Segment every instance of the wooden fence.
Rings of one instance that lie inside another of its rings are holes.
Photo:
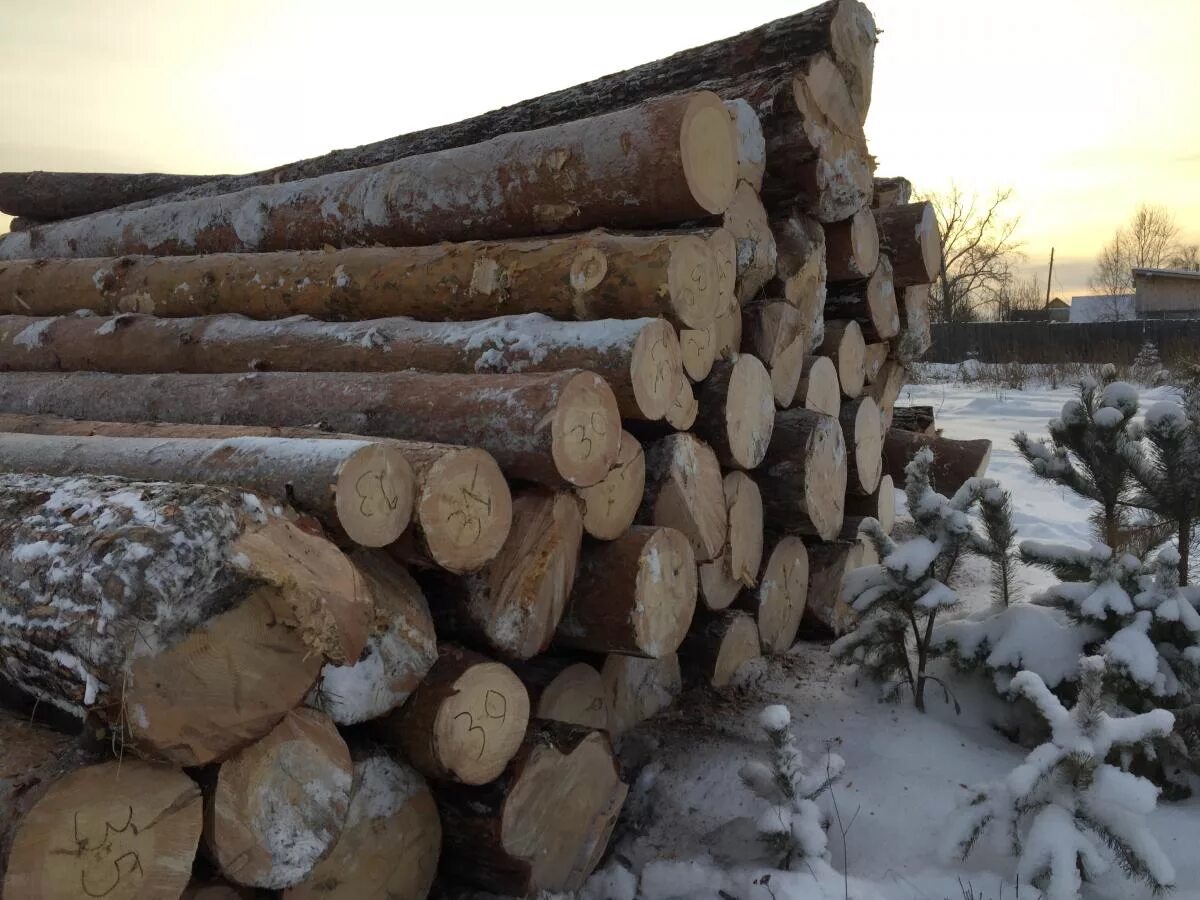
[[[1019,362],[1030,363],[1102,363],[1131,364],[1147,341],[1152,341],[1165,365],[1200,361],[1200,319],[1182,320],[1144,320],[1085,324],[1025,322],[936,325],[932,328],[932,347],[923,359],[934,362],[958,362],[972,358],[989,363]]]

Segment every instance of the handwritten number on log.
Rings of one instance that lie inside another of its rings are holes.
[[[89,877],[88,863],[84,863],[80,873],[80,888],[86,896],[99,898],[107,896],[115,890],[120,883],[123,875],[145,874],[137,851],[130,850],[111,860],[112,873],[105,876]],[[133,834],[137,835],[137,828],[133,821],[133,808],[129,805],[125,822],[117,825],[106,819],[104,826],[104,832],[99,842],[93,845],[90,839],[81,833],[79,815],[77,810],[74,815],[74,839],[80,854],[88,852],[98,856],[105,851],[112,852],[111,834],[120,834],[132,829]]]
[[[505,695],[497,691],[489,689],[485,692],[482,721],[493,720],[504,721],[507,714],[507,699]],[[474,759],[481,759],[486,749],[487,739],[487,732],[483,725],[476,725],[474,716],[468,711],[463,711],[454,716],[455,722],[465,717],[467,734],[478,731],[480,743],[479,750]]]
[[[375,516],[375,501],[381,497],[388,510],[393,511],[398,507],[398,497],[388,495],[384,471],[370,471],[362,474],[356,481],[355,486],[357,495],[360,499],[360,514],[367,518]]]

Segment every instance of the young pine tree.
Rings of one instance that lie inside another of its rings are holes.
[[[1012,509],[1011,494],[995,484],[991,484],[981,491],[979,507],[983,533],[975,535],[972,540],[973,548],[992,563],[992,594],[997,605],[1007,608],[1022,596],[1015,578],[1017,565],[1015,540],[1017,532],[1012,519]]]
[[[1003,781],[978,787],[969,803],[955,814],[947,840],[952,853],[965,860],[988,829],[995,831],[1000,851],[1008,850],[1017,857],[1018,881],[1035,884],[1049,900],[1078,900],[1083,881],[1094,881],[1116,863],[1128,877],[1147,883],[1156,893],[1174,885],[1174,869],[1148,829],[1145,818],[1155,809],[1159,791],[1152,783],[1106,763],[1113,750],[1135,746],[1171,733],[1174,717],[1163,709],[1128,717],[1111,717],[1106,711],[1105,662],[1100,656],[1082,659],[1080,689],[1075,706],[1068,710],[1035,673],[1022,670],[1012,681],[1011,690],[1031,701],[1050,727],[1051,740],[1036,748]]]

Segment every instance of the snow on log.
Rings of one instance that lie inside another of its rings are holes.
[[[931,283],[936,279],[942,268],[942,248],[941,237],[933,205],[927,201],[886,207],[876,211],[881,248],[891,259],[895,270],[894,277],[897,290],[913,285]]]
[[[827,276],[829,282],[855,281],[867,278],[876,270],[879,258],[879,235],[874,216],[869,208],[862,208],[848,219],[825,225]]]
[[[809,562],[809,581],[806,604],[802,621],[805,628],[819,634],[843,635],[857,623],[857,614],[842,597],[842,583],[847,573],[862,565],[863,544],[856,539],[808,544]]]
[[[540,313],[559,320],[664,317],[680,326],[704,327],[716,314],[716,260],[705,238],[684,232],[653,234],[617,234],[595,230],[558,237],[510,241],[449,243],[420,247],[377,247],[265,253],[220,253],[192,256],[17,260],[0,267],[0,300],[10,312],[29,315],[69,315],[82,308],[99,314],[144,313],[171,318],[238,313],[260,321],[304,315],[330,320],[359,320],[404,316],[423,321],[472,321],[504,314]]]
[[[482,786],[440,785],[435,792],[444,827],[443,874],[493,892],[520,897],[578,890],[597,865],[606,848],[628,790],[621,779],[609,739],[603,732],[551,720],[535,720],[517,754],[498,780]]]
[[[9,373],[0,375],[0,411],[123,421],[197,422],[265,426],[303,426],[319,420],[323,427],[342,432],[479,447],[490,452],[508,476],[556,486],[594,484],[608,473],[619,450],[620,420],[614,395],[603,379],[588,371],[568,370],[564,372],[522,375],[452,375],[415,372],[389,373],[255,373],[247,375],[114,375],[103,373]]]
[[[929,308],[931,303],[930,285],[913,285],[905,288],[898,294],[901,317],[901,334],[896,346],[896,357],[906,362],[921,358],[932,345],[931,325]]]
[[[172,767],[131,759],[124,759],[78,768],[50,784],[47,791],[35,786],[40,796],[16,826],[2,889],[3,896],[16,900],[40,898],[99,897],[143,898],[180,897],[188,883],[201,835],[203,811],[200,789],[189,777]],[[21,752],[5,744],[5,755]]]
[[[853,399],[861,395],[865,379],[865,343],[861,329],[856,321],[850,320],[826,321],[824,338],[817,350],[818,355],[831,357],[837,369],[839,385],[843,395],[848,398]]]
[[[475,571],[495,556],[506,539],[511,526],[511,495],[507,482],[493,457],[483,450],[430,443],[368,437],[297,427],[206,425],[154,422],[109,422],[69,419],[40,415],[0,414],[0,432],[77,436],[227,439],[251,437],[272,437],[304,440],[333,439],[387,444],[403,454],[414,472],[415,490],[413,525],[390,550],[401,558],[419,565],[435,565],[453,572]]]
[[[583,528],[588,535],[599,540],[613,540],[624,534],[633,523],[644,494],[646,469],[645,456],[640,442],[628,432],[623,432],[617,460],[606,476],[594,485],[574,489],[583,506]]]
[[[877,520],[887,534],[891,532],[895,521],[895,487],[891,474],[883,474],[878,487],[873,493],[864,496],[846,495],[846,515],[839,538],[852,541],[858,537],[860,525],[864,519],[869,517]]]
[[[874,182],[874,189],[871,208],[877,210],[910,203],[912,192],[912,184],[906,177],[875,177]]]
[[[401,452],[383,443],[251,437],[230,439],[78,437],[0,433],[0,456],[5,470],[53,476],[112,475],[136,480],[204,483],[248,490],[285,501],[318,517],[331,531],[363,546],[382,547],[397,540],[410,523],[415,483],[412,468]]]
[[[165,203],[137,210],[108,212],[43,226],[0,239],[0,259],[119,256],[123,254],[180,255],[220,252],[256,252],[374,245],[409,246],[454,241],[509,238],[585,230],[602,225],[629,228],[671,224],[725,213],[737,186],[737,132],[721,99],[714,93],[704,91],[663,97],[621,110],[533,131],[508,133],[478,144],[297,181],[253,187],[231,194]]]
[[[892,476],[897,487],[904,487],[904,468],[918,450],[927,447],[934,452],[934,463],[931,471],[933,486],[940,493],[950,497],[970,478],[984,475],[990,462],[991,440],[957,440],[944,437],[891,429],[884,436],[883,453],[884,471]]]
[[[691,434],[679,433],[666,436],[646,446],[646,488],[637,520],[643,524],[674,528],[683,534],[691,545],[697,562],[712,560],[721,552],[726,540],[727,524],[720,466],[711,448]]]
[[[604,683],[598,670],[587,663],[564,658],[544,655],[515,665],[514,670],[529,692],[532,718],[553,720],[595,729],[607,729],[609,721],[608,704]]]
[[[753,617],[745,612],[734,610],[725,610],[720,612],[700,614],[679,650],[679,657],[685,674],[715,688],[728,686],[740,668],[747,662],[761,655],[759,633]]]
[[[787,407],[800,406],[806,409],[833,416],[839,415],[841,404],[841,392],[837,368],[829,357],[821,356],[806,356],[803,361],[795,392]]]
[[[388,745],[400,749],[407,760],[429,779],[482,785],[497,778],[518,750],[529,722],[530,704],[527,690],[509,667],[455,645],[440,644],[437,662],[403,707],[374,722],[375,736]]]
[[[727,541],[722,553],[714,560],[701,564],[699,571],[700,597],[705,608],[716,610],[727,608],[743,588],[752,587],[757,583],[763,548],[763,503],[757,483],[744,472],[733,471],[726,474],[723,480],[723,489],[728,521]]]
[[[786,652],[795,641],[806,603],[809,576],[807,551],[801,539],[786,535],[776,543],[767,558],[757,588],[742,595],[741,606],[754,614],[757,625],[763,653],[774,654]]]
[[[839,416],[847,445],[848,482],[847,493],[853,495],[871,495],[878,489],[882,473],[883,432],[879,411],[871,397],[862,397],[843,404]]]
[[[428,604],[418,585],[397,560],[383,550],[359,550],[350,554],[350,559],[368,587],[374,602],[374,617],[364,650],[356,660],[342,665],[326,664],[306,703],[329,715],[338,725],[352,725],[379,717],[403,704],[430,669],[437,657],[437,637]]]
[[[532,486],[518,491],[513,500],[513,526],[499,554],[478,572],[459,577],[435,570],[425,573],[422,580],[430,596],[436,598],[433,611],[439,634],[483,645],[505,659],[526,660],[548,649],[574,584],[583,531],[581,504],[573,494]]]
[[[816,324],[822,322],[827,283],[827,270],[825,234],[819,222],[800,213],[791,212],[785,216],[773,218],[771,224],[777,247],[776,279],[768,286],[768,290],[779,294],[801,312],[804,322]],[[819,342],[821,334],[817,332],[809,336]]]
[[[887,256],[881,256],[873,274],[864,280],[845,282],[832,286],[829,291],[824,312],[828,319],[853,319],[859,324],[865,341],[877,342],[889,340],[900,333],[900,319],[893,281],[891,264]]]
[[[584,650],[656,657],[674,652],[687,631],[696,607],[697,575],[695,557],[684,535],[670,527],[636,526],[615,541],[588,545],[583,551],[575,585],[555,638],[560,646]]]
[[[33,696],[80,718],[92,710],[141,751],[185,765],[203,765],[266,733],[310,691],[324,662],[356,660],[364,648],[373,611],[369,589],[346,557],[331,544],[298,528],[258,497],[207,486],[136,482],[102,477],[59,478],[11,474],[0,476],[0,517],[9,525],[0,538],[0,640],[4,645],[4,677]]]
[[[751,470],[761,463],[770,440],[775,418],[774,394],[770,375],[761,361],[750,353],[742,353],[733,360],[715,363],[709,378],[696,388],[698,411],[695,428],[697,434],[709,442],[719,461],[727,466]]]
[[[900,430],[932,435],[937,433],[933,407],[929,405],[902,406],[893,407],[893,417],[891,427]]]
[[[378,750],[355,751],[348,812],[338,839],[326,856],[317,863],[304,881],[283,891],[283,900],[368,900],[373,897],[424,900],[428,895],[435,877],[442,844],[442,828],[434,797],[418,772]]]
[[[224,876],[235,883],[251,887],[277,890],[301,883],[335,844],[346,820],[353,778],[353,767],[350,752],[332,720],[318,711],[301,708],[288,713],[272,731],[221,764],[205,796],[205,846]]]
[[[777,249],[766,211],[756,189],[744,181],[738,184],[731,202],[721,219],[721,224],[734,237],[736,244],[736,272],[735,293],[739,302],[746,303],[757,294],[775,273]]]
[[[606,689],[609,707],[609,731],[613,738],[617,738],[633,727],[651,718],[672,704],[683,688],[679,657],[673,653],[654,659],[617,654],[609,654],[602,665],[601,676]]]
[[[0,212],[16,217],[25,217],[42,222],[73,218],[134,202],[152,199],[190,187],[204,184],[222,176],[179,175],[158,173],[129,174],[119,173],[33,172],[0,172]]]
[[[761,190],[765,169],[765,140],[760,119],[752,106],[744,99],[726,100],[725,105],[734,124],[737,136],[738,181],[746,183],[756,193]]]
[[[848,475],[847,448],[842,428],[837,418],[800,408],[795,407],[778,412],[771,444],[764,462],[754,473],[763,501],[764,520],[768,531],[816,536],[826,540],[833,538],[841,529]]]

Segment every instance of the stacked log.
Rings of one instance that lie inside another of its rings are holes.
[[[834,0],[748,33],[467,120],[247,176],[212,179],[39,173],[0,176],[0,205],[33,220],[0,243],[0,680],[135,756],[113,777],[105,748],[25,728],[13,742],[55,755],[55,764],[23,755],[0,771],[0,857],[13,845],[6,892],[27,897],[84,878],[145,879],[143,895],[425,898],[438,880],[524,896],[577,891],[601,857],[626,795],[611,742],[670,704],[688,682],[722,690],[758,656],[787,653],[806,628],[840,631],[851,619],[838,599],[844,573],[865,559],[857,530],[868,515],[890,527],[903,442],[909,415],[894,412],[908,362],[929,347],[928,290],[942,263],[935,219],[901,179],[875,179],[863,129],[873,83],[874,20],[858,0]],[[141,868],[119,861],[103,873],[59,847],[65,792],[80,800],[80,821],[119,830]],[[142,819],[166,808],[158,842],[141,832]],[[963,454],[939,488],[980,461]],[[209,860],[189,885],[198,846]]]

